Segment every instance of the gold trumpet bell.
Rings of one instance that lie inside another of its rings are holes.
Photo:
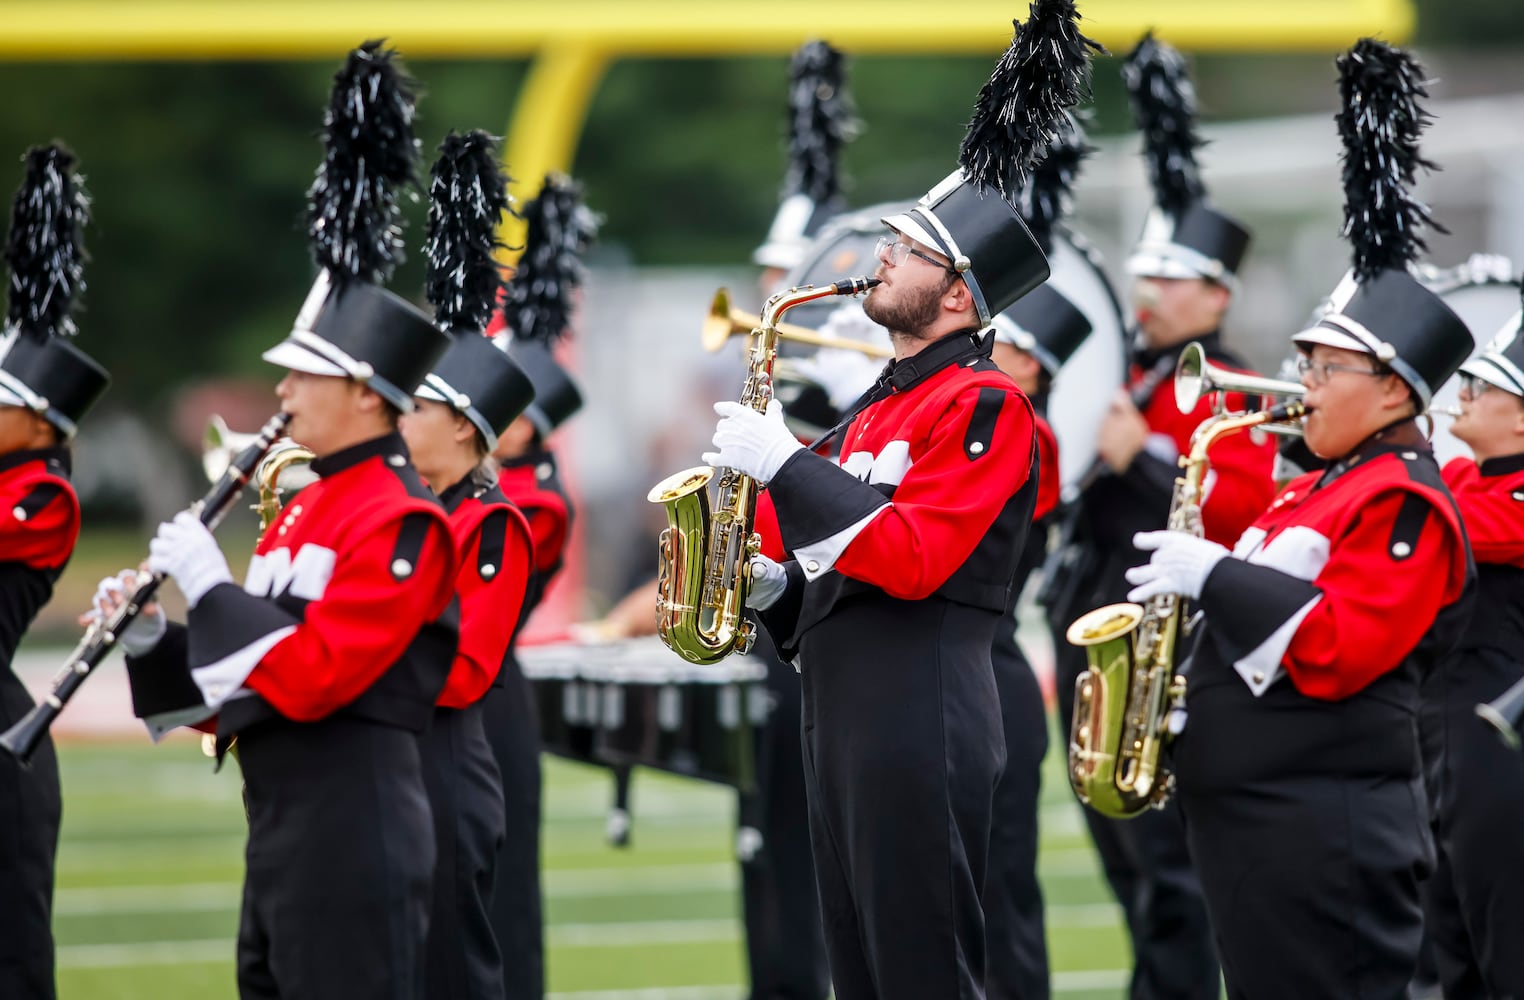
[[[715,353],[723,349],[733,336],[750,336],[761,322],[760,316],[749,314],[732,306],[728,290],[723,287],[717,290],[701,329],[701,342],[706,352]],[[825,348],[835,348],[855,351],[886,361],[894,355],[891,347],[846,338],[823,335],[810,328],[794,324],[778,323],[777,332],[779,339]]]

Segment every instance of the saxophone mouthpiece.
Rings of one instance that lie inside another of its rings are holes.
[[[855,295],[868,290],[880,284],[880,279],[869,277],[859,277],[848,279],[835,283],[834,288],[835,294],[842,295]]]

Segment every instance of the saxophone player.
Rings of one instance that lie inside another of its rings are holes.
[[[1225,345],[1222,327],[1235,297],[1251,237],[1244,225],[1208,202],[1195,160],[1194,92],[1180,53],[1147,35],[1126,59],[1123,72],[1143,139],[1156,204],[1128,261],[1137,338],[1126,388],[1112,397],[1098,435],[1099,470],[1073,510],[1074,557],[1051,592],[1048,614],[1053,625],[1060,732],[1071,731],[1076,679],[1087,664],[1082,650],[1063,641],[1064,628],[1081,612],[1122,599],[1127,590],[1125,571],[1147,559],[1132,543],[1134,533],[1165,527],[1180,456],[1188,454],[1193,431],[1212,414],[1212,401],[1203,398],[1189,414],[1180,411],[1170,380],[1182,351],[1198,343],[1215,366],[1242,373],[1246,367]],[[1217,1000],[1220,987],[1205,905],[1176,809],[1168,807],[1122,821],[1086,808],[1082,811],[1111,891],[1125,914],[1134,957],[1130,994],[1136,1000]],[[1230,545],[1272,499],[1274,448],[1268,436],[1253,432],[1221,438],[1211,449],[1212,474],[1201,510],[1206,537]],[[1229,396],[1229,408],[1243,409],[1243,397]]]
[[[1416,967],[1422,929],[1419,884],[1433,862],[1419,723],[1420,683],[1455,643],[1470,614],[1473,574],[1461,519],[1416,419],[1472,350],[1466,324],[1407,273],[1420,245],[1412,232],[1428,213],[1403,190],[1417,166],[1423,72],[1405,53],[1367,38],[1340,59],[1347,229],[1354,245],[1355,266],[1334,291],[1329,310],[1315,326],[1294,336],[1306,402],[1305,443],[1326,465],[1292,481],[1229,551],[1217,542],[1178,532],[1142,533],[1135,541],[1153,557],[1128,573],[1133,601],[1173,592],[1198,601],[1207,625],[1194,644],[1187,695],[1188,723],[1173,745],[1178,797],[1213,926],[1230,998],[1401,997]]]
[[[1443,468],[1444,480],[1455,496],[1477,566],[1477,609],[1446,669],[1432,675],[1423,695],[1430,729],[1441,753],[1435,826],[1440,864],[1426,886],[1426,917],[1437,947],[1436,961],[1446,996],[1524,997],[1524,955],[1516,945],[1524,936],[1524,898],[1517,890],[1524,881],[1524,761],[1475,718],[1473,705],[1496,698],[1524,677],[1524,481],[1524,338],[1516,315],[1482,355],[1461,367],[1460,414],[1451,426],[1453,435],[1471,448],[1474,458],[1455,458]]]
[[[907,211],[889,217],[866,313],[890,332],[896,356],[849,419],[836,463],[810,451],[790,434],[775,400],[764,413],[723,401],[709,461],[767,484],[786,562],[752,558],[750,604],[802,675],[806,792],[825,937],[835,994],[841,1000],[889,1000],[985,996],[985,932],[982,906],[993,796],[1006,756],[990,653],[1038,494],[1034,416],[1030,400],[990,361],[990,320],[1048,277],[1045,257],[1011,204],[1009,186],[1086,87],[1089,49],[1066,5],[1037,3],[982,94],[957,170]],[[987,138],[1002,107],[1022,119],[1033,148],[1003,149]],[[1032,39],[1068,37],[1075,60],[1057,67],[1032,51]],[[1028,108],[1012,94],[1041,92],[1052,101]]]

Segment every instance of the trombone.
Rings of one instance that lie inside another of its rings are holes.
[[[1238,372],[1211,365],[1200,343],[1190,343],[1183,352],[1177,364],[1174,385],[1175,396],[1182,413],[1191,413],[1205,395],[1215,392],[1233,392],[1249,395],[1272,396],[1300,399],[1305,395],[1305,388],[1299,383]],[[1288,436],[1299,436],[1303,433],[1300,422],[1269,422],[1261,426],[1263,430]]]
[[[761,317],[731,306],[728,289],[720,288],[715,295],[701,330],[701,342],[706,352],[715,353],[724,348],[732,336],[749,335],[760,325]],[[874,358],[889,360],[895,355],[891,347],[850,339],[823,335],[808,327],[780,322],[775,326],[780,339],[820,347],[858,351]]]

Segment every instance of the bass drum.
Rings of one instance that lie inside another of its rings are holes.
[[[1047,417],[1059,442],[1060,480],[1065,489],[1075,486],[1097,459],[1096,440],[1112,393],[1126,383],[1128,340],[1121,304],[1101,265],[1100,255],[1076,234],[1056,231],[1049,259],[1052,273],[1047,283],[1068,298],[1091,322],[1092,332],[1057,373],[1048,402]]]
[[[1485,350],[1497,334],[1520,312],[1519,282],[1514,276],[1513,264],[1508,258],[1496,255],[1474,255],[1455,268],[1443,269],[1424,267],[1416,271],[1416,277],[1445,301],[1468,326],[1474,341],[1473,357]],[[1470,456],[1470,449],[1450,434],[1451,418],[1445,413],[1458,407],[1459,377],[1453,377],[1435,392],[1431,405],[1431,417],[1433,421],[1432,446],[1440,467],[1456,456]]]

